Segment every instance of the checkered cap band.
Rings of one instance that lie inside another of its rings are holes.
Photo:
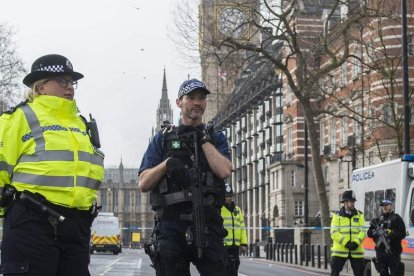
[[[49,66],[45,66],[38,68],[37,68],[33,71],[43,71],[48,72],[63,73],[65,72],[64,67],[63,65],[47,65]]]
[[[195,79],[191,79],[193,80],[188,80],[183,83],[180,87],[178,94],[178,98],[179,98],[190,93],[191,92],[196,89],[200,89],[200,88],[207,91],[209,94],[209,92],[203,82],[200,81]]]

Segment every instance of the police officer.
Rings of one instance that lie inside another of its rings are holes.
[[[376,245],[377,269],[381,276],[399,276],[404,275],[404,264],[401,262],[400,257],[402,251],[401,240],[405,238],[406,234],[406,228],[403,219],[392,210],[392,201],[388,199],[381,200],[380,206],[382,206],[382,213],[379,217],[375,218],[371,221],[370,226],[367,233],[368,237],[373,238]]]
[[[228,232],[228,235],[224,238],[224,243],[228,253],[229,258],[228,271],[228,276],[237,276],[240,263],[239,253],[243,253],[243,254],[247,253],[247,233],[245,225],[242,211],[233,201],[233,191],[230,185],[226,184],[226,200],[225,204],[221,209],[221,215],[224,221],[224,226]]]
[[[338,212],[333,214],[331,222],[331,237],[333,241],[333,245],[331,249],[331,276],[338,276],[342,269],[347,259],[349,259],[355,276],[363,276],[364,266],[364,258],[363,260],[364,250],[361,245],[365,237],[365,233],[364,226],[365,222],[363,213],[360,211],[355,209],[355,203],[356,199],[353,190],[345,190],[342,196],[341,204],[343,202],[343,206]]]
[[[176,102],[182,113],[181,125],[177,127],[173,126],[168,126],[156,134],[150,143],[143,157],[139,173],[139,187],[142,192],[151,192],[150,199],[152,207],[156,214],[155,240],[155,254],[150,255],[158,275],[189,275],[189,263],[193,262],[202,276],[226,275],[226,256],[222,238],[227,234],[220,213],[221,207],[224,203],[224,179],[230,176],[232,168],[227,140],[223,134],[206,127],[202,122],[202,116],[206,107],[206,96],[211,93],[202,82],[193,78],[183,82],[179,90]],[[192,201],[192,184],[189,172],[197,166],[201,174],[202,184],[205,188],[204,199],[205,205],[205,221],[208,230],[206,234],[207,246],[203,248],[201,258],[193,240],[196,231],[206,232],[193,225]],[[198,146],[199,164],[194,164],[196,149],[189,138],[190,133],[195,133]]]
[[[64,56],[52,54],[40,57],[32,65],[30,73],[23,79],[23,83],[30,88],[28,92],[27,100],[1,115],[0,120],[0,186],[2,190],[0,198],[1,211],[4,216],[3,235],[1,250],[1,272],[5,275],[88,275],[90,228],[93,217],[96,195],[104,175],[103,162],[103,154],[92,144],[85,121],[80,118],[74,97],[77,81],[84,76],[73,70],[71,62]]]

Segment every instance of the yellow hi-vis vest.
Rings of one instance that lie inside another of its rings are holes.
[[[338,212],[333,214],[331,222],[331,229],[330,231],[333,242],[333,246],[331,248],[331,255],[334,256],[346,258],[350,256],[353,258],[363,258],[364,254],[364,250],[362,246],[361,246],[366,234],[366,230],[364,227],[365,222],[363,213],[357,210],[354,214],[350,217],[344,215],[344,207]],[[360,246],[355,250],[350,250],[345,247],[346,243],[354,241]]]
[[[33,102],[18,107],[14,112],[2,114],[0,118],[0,189],[6,184],[11,184],[19,191],[27,190],[36,193],[42,194],[46,199],[55,204],[71,208],[86,210],[90,208],[96,198],[96,192],[99,188],[104,176],[103,159],[103,153],[94,148],[87,133],[85,124],[77,114],[76,101],[59,97],[42,95],[35,98]]]
[[[224,239],[224,246],[234,246],[247,245],[247,234],[245,226],[243,214],[240,208],[237,205],[232,213],[226,206],[222,206],[221,211],[221,215],[224,221],[223,222],[225,228],[228,232],[228,235]]]

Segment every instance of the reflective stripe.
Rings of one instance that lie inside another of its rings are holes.
[[[225,238],[224,241],[227,242],[233,242],[233,238]],[[240,242],[240,239],[236,238],[234,238],[235,243],[236,242]]]
[[[31,130],[32,136],[33,136],[36,143],[36,146],[35,151],[37,152],[46,150],[45,149],[45,140],[43,134],[43,132],[40,126],[40,123],[37,117],[34,112],[29,105],[25,105],[21,107],[23,111],[27,121]]]
[[[352,250],[351,255],[361,255],[359,256],[364,255],[364,252],[359,252],[353,251]]]
[[[334,250],[333,249],[332,254],[344,254],[348,255],[349,253],[349,251],[340,251]]]
[[[48,150],[44,151],[38,152],[32,155],[22,155],[18,161],[18,163],[25,162],[30,162],[53,161],[74,161],[74,152],[70,151],[60,150]],[[78,151],[79,161],[88,162],[92,164],[103,166],[103,158],[97,155],[88,153],[89,152]]]
[[[7,173],[11,175],[13,171],[14,167],[14,166],[7,163],[3,161],[0,161],[0,171],[4,171],[9,172]]]
[[[31,162],[52,161],[74,161],[73,154],[73,152],[62,150],[47,150],[49,151],[44,151],[38,152],[32,155],[22,155],[18,161],[18,163],[23,162]]]
[[[77,186],[82,187],[84,187],[95,190],[98,190],[101,184],[101,181],[94,179],[86,177],[80,176],[78,176],[77,179]]]
[[[68,187],[74,187],[74,176],[51,176],[39,175],[23,173],[15,173],[12,178],[12,182],[18,182],[42,186]],[[88,189],[98,190],[101,184],[101,181],[94,179],[82,176],[77,176],[77,186],[81,187],[90,188]]]
[[[100,156],[95,154],[91,154],[87,152],[79,151],[78,153],[79,161],[89,162],[90,163],[96,165],[103,166],[103,158]]]
[[[15,173],[12,178],[12,182],[18,182],[37,185],[42,186],[47,186],[68,187],[73,187],[74,185],[74,180],[73,176],[51,176],[39,175],[23,173]]]

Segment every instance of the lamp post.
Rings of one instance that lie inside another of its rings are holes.
[[[354,159],[352,155],[347,155],[349,154],[342,156],[340,158],[341,162],[346,162],[347,164],[347,187],[349,190],[350,186],[350,163],[354,163]]]

